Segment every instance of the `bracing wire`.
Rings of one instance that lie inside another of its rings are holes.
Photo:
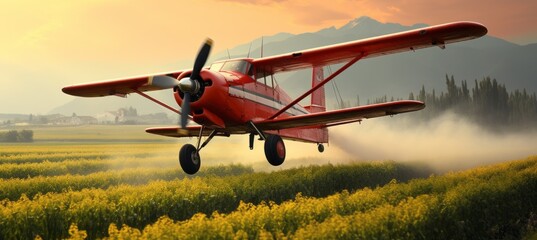
[[[331,81],[333,90],[335,95],[336,101],[339,108],[343,108],[343,99],[340,92],[336,81]],[[332,71],[330,66],[327,66],[329,74],[330,76],[332,73]]]

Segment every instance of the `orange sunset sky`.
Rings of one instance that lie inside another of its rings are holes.
[[[339,27],[351,20],[361,16],[368,16],[382,22],[392,22],[407,25],[422,23],[431,25],[460,20],[478,21],[488,27],[490,35],[523,45],[537,42],[537,0],[489,0],[465,1],[461,0],[439,1],[411,0],[332,0],[328,1],[246,0],[154,1],[100,0],[67,1],[63,0],[32,1],[23,0],[5,0],[0,2],[0,81],[1,85],[0,98],[1,103],[17,99],[16,104],[0,106],[0,112],[45,113],[52,108],[73,98],[63,95],[60,90],[63,85],[169,70],[163,63],[193,59],[202,41],[209,36],[216,41],[214,51],[218,52],[250,41],[263,35],[271,35],[281,32],[297,33],[312,32],[332,26]],[[31,99],[41,95],[47,95],[47,101],[41,103]]]

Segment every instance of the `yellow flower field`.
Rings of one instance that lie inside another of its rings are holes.
[[[389,161],[343,165],[309,166],[271,172],[256,172],[248,165],[225,165],[204,167],[196,176],[187,176],[181,170],[176,160],[177,140],[157,140],[135,133],[122,142],[115,137],[119,130],[112,131],[108,127],[90,126],[82,133],[69,129],[37,129],[35,143],[3,144],[0,149],[0,239],[66,238],[155,239],[287,239],[468,239],[519,238],[533,234],[537,225],[537,155],[526,159],[437,176],[422,165],[403,164]],[[127,126],[122,133],[129,134],[142,128]]]

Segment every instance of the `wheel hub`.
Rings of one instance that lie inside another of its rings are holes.
[[[195,165],[198,165],[200,161],[200,156],[198,151],[195,151],[191,153],[191,157],[192,161]]]
[[[285,148],[283,142],[279,141],[278,141],[276,145],[276,151],[278,155],[280,158],[284,158],[285,156]]]

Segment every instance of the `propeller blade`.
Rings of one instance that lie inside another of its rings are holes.
[[[180,91],[184,93],[181,109],[181,117],[180,122],[181,128],[184,132],[188,123],[189,116],[190,112],[191,94],[194,93],[194,94],[198,92],[202,81],[200,73],[207,60],[213,44],[213,39],[207,38],[205,42],[200,49],[194,63],[194,66],[190,78],[185,78],[173,83],[178,86]],[[167,80],[158,80],[162,81],[162,85],[168,84]]]
[[[181,108],[181,128],[184,129],[185,129],[187,124],[188,124],[188,118],[190,111],[190,94],[189,92],[185,92]]]
[[[172,88],[178,85],[180,81],[175,78],[167,76],[152,76],[154,77],[149,77],[148,84],[154,86],[159,87],[164,89],[171,88]]]
[[[200,73],[208,58],[213,43],[213,39],[207,38],[205,42],[200,49],[196,58],[191,76],[190,77],[191,79],[196,80],[201,80],[200,77]]]

